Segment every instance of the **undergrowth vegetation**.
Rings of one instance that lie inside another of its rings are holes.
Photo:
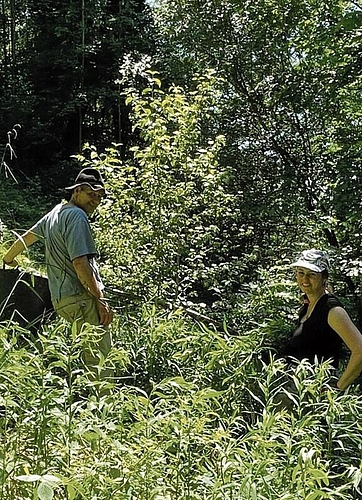
[[[275,331],[275,323],[267,322],[237,336],[215,331],[187,319],[181,310],[169,313],[150,306],[136,312],[121,311],[113,326],[114,346],[106,363],[116,371],[115,383],[102,388],[91,382],[79,360],[82,344],[97,341],[97,328],[88,326],[79,337],[61,319],[48,325],[35,337],[14,323],[2,324],[0,337],[1,433],[0,456],[1,461],[0,498],[8,500],[57,499],[66,500],[157,500],[197,500],[350,499],[359,498],[361,474],[360,444],[362,400],[356,387],[343,394],[336,393],[328,386],[332,370],[327,363],[315,367],[303,362],[288,371],[284,363],[262,353],[268,339]]]

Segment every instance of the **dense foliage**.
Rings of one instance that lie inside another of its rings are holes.
[[[225,0],[202,2],[190,0],[161,1],[156,13],[159,38],[158,53],[166,76],[187,85],[195,72],[211,68],[228,83],[218,103],[213,126],[225,136],[226,144],[221,153],[221,166],[231,166],[233,192],[239,197],[240,211],[239,224],[247,222],[251,229],[253,254],[266,265],[300,243],[304,246],[323,246],[335,253],[345,286],[353,296],[361,323],[359,270],[360,263],[359,225],[361,206],[359,193],[361,146],[360,87],[361,69],[360,44],[362,12],[358,2],[340,1],[323,2],[311,0],[287,2],[277,0],[236,2]]]
[[[80,166],[94,166],[103,173],[110,193],[92,221],[109,296],[117,313],[111,328],[115,345],[107,362],[116,369],[116,381],[106,395],[90,382],[79,360],[82,343],[97,341],[97,329],[86,329],[79,338],[61,319],[45,326],[36,337],[13,323],[0,323],[0,499],[9,500],[277,500],[358,499],[362,480],[360,441],[362,398],[357,384],[341,395],[330,389],[331,366],[303,363],[292,370],[273,357],[273,347],[292,331],[299,295],[288,265],[300,250],[310,247],[326,249],[333,258],[332,285],[360,326],[362,322],[360,219],[361,99],[360,95],[362,7],[355,1],[213,0],[164,0],[145,6],[143,2],[105,0],[41,2],[5,0],[1,1],[0,133],[5,145],[0,169],[0,236],[5,247],[11,239],[45,213]],[[22,265],[43,268],[45,260],[37,244],[21,260]]]

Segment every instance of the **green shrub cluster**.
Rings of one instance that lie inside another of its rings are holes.
[[[107,363],[115,369],[115,383],[101,388],[89,380],[80,359],[82,344],[97,341],[97,328],[86,328],[79,337],[61,320],[47,326],[33,339],[27,331],[11,323],[1,325],[0,362],[0,458],[1,462],[0,499],[13,500],[90,500],[199,500],[354,499],[360,496],[360,444],[362,399],[356,389],[338,395],[329,386],[330,366],[325,364],[314,367],[304,362],[292,371],[271,355],[269,361],[260,354],[274,328],[270,325],[258,326],[237,336],[215,331],[186,319],[180,310],[173,313],[158,310],[151,305],[140,311],[118,315],[113,326],[114,346]]]

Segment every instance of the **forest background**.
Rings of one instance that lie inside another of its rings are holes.
[[[83,165],[101,169],[111,193],[93,221],[103,275],[116,309],[114,362],[120,382],[120,392],[107,398],[76,398],[85,376],[77,364],[77,353],[84,339],[74,339],[62,321],[52,323],[35,339],[15,324],[5,324],[2,333],[3,436],[1,498],[172,499],[278,499],[359,498],[361,405],[358,386],[342,396],[321,389],[328,382],[329,367],[302,366],[290,375],[281,362],[266,362],[263,352],[291,331],[299,297],[288,265],[302,249],[316,247],[328,251],[334,263],[331,284],[360,328],[362,324],[361,279],[361,70],[362,5],[354,1],[281,0],[227,1],[165,0],[157,2],[102,0],[63,1],[1,0],[0,137],[2,144],[0,216],[4,246],[41,216],[64,195],[63,189]],[[290,412],[278,408],[274,398],[283,377],[292,377],[298,389]],[[21,265],[44,269],[44,258],[41,247],[28,252]],[[207,325],[190,319],[189,308],[199,314],[212,319]]]

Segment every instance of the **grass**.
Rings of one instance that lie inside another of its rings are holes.
[[[135,316],[118,316],[113,328],[114,346],[109,362],[116,370],[116,383],[109,394],[99,397],[80,361],[81,344],[95,338],[96,331],[88,328],[79,339],[61,319],[46,326],[36,339],[27,338],[27,332],[12,324],[3,324],[0,331],[1,443],[0,499],[13,500],[53,499],[70,500],[200,500],[349,499],[360,498],[361,464],[362,399],[356,387],[345,394],[337,394],[327,387],[331,368],[326,364],[315,367],[303,362],[290,374],[281,361],[262,362],[258,354],[258,345],[263,332],[256,330],[240,337],[219,334],[185,320],[181,314],[160,313],[153,307]]]

